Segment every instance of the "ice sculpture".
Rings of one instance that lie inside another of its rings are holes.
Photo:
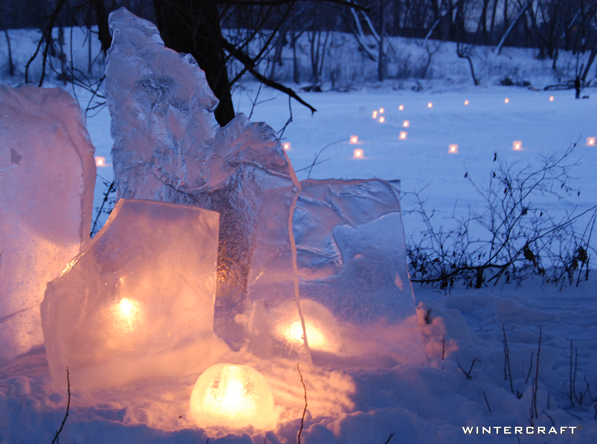
[[[39,310],[47,282],[59,276],[67,263],[80,251],[81,243],[89,238],[96,171],[93,147],[85,128],[81,110],[74,99],[66,92],[58,88],[44,89],[26,85],[16,89],[0,84],[0,234],[0,360],[12,358],[43,342]]]
[[[43,329],[50,371],[55,381],[63,381],[68,366],[73,387],[80,389],[95,389],[121,385],[148,378],[176,376],[189,371],[201,371],[216,362],[217,357],[227,349],[213,333],[213,312],[219,215],[215,212],[186,206],[151,201],[120,199],[108,221],[83,252],[73,260],[59,278],[49,283],[41,307]]]
[[[133,15],[123,8],[110,15],[113,42],[108,55],[106,73],[106,92],[113,123],[112,134],[115,143],[112,154],[119,197],[157,200],[197,206],[219,212],[221,216],[214,330],[236,349],[248,342],[252,351],[263,357],[307,357],[304,340],[291,341],[277,331],[277,318],[286,315],[303,327],[298,305],[291,217],[300,187],[290,163],[273,130],[263,123],[251,123],[242,113],[222,128],[217,128],[213,113],[217,100],[210,90],[203,73],[192,58],[165,48],[154,25]]]
[[[398,181],[389,182],[381,180],[308,180],[301,182],[302,190],[295,209],[293,223],[297,248],[301,303],[307,328],[307,338],[311,349],[342,355],[355,355],[388,353],[400,362],[400,325],[407,319],[416,315],[414,299],[406,264],[406,248],[400,209]]]

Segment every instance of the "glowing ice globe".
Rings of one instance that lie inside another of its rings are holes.
[[[219,364],[207,368],[198,379],[193,389],[190,401],[190,414],[199,427],[221,427],[233,429],[243,428],[250,425],[257,429],[267,430],[275,427],[275,411],[272,390],[263,375],[251,367],[243,365]]]

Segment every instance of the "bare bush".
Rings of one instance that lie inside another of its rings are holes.
[[[570,187],[570,170],[576,165],[568,160],[575,146],[574,144],[563,155],[546,157],[539,168],[528,166],[519,169],[515,164],[506,164],[493,157],[498,166],[491,172],[487,187],[478,186],[467,172],[465,176],[484,203],[478,208],[469,208],[467,216],[453,219],[455,228],[447,229],[434,225],[434,211],[429,212],[419,194],[414,192],[417,208],[409,213],[417,213],[422,219],[423,227],[421,240],[411,239],[407,246],[407,254],[412,281],[448,289],[460,282],[468,287],[480,288],[484,285],[495,284],[502,280],[519,282],[537,273],[548,283],[562,284],[567,282],[578,285],[581,279],[588,279],[591,248],[589,244],[597,213],[597,205],[581,212],[572,211],[557,219],[551,216],[547,209],[536,205],[534,201],[541,196],[550,196],[558,200],[581,192]],[[575,225],[588,218],[588,222],[584,231],[580,233],[575,230]]]

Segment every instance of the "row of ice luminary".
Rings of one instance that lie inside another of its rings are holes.
[[[374,119],[378,118],[378,114],[382,114],[386,111],[385,110],[384,108],[379,108],[379,110],[374,110],[372,113],[372,118]],[[398,110],[399,108],[399,112],[404,110],[404,105],[399,105]],[[469,100],[468,99],[464,101],[464,105],[467,106],[470,104]],[[433,103],[429,102],[427,105],[428,108],[433,108]],[[510,98],[504,98],[504,103],[508,104],[510,100],[508,99]],[[554,101],[554,96],[550,96],[548,101]]]
[[[353,153],[353,159],[364,159],[364,153],[363,149],[355,149]],[[513,151],[522,151],[522,141],[513,141]],[[451,154],[458,154],[458,144],[450,144],[448,151]],[[587,146],[595,146],[597,142],[595,137],[588,137],[587,140]],[[358,140],[358,136],[350,136],[350,144],[354,144],[361,143]],[[404,141],[407,137],[407,132],[400,132],[399,138]]]
[[[96,167],[104,167],[109,166],[106,161],[105,157],[95,156]],[[597,139],[594,137],[588,137],[586,141],[586,146],[597,146]],[[522,150],[522,141],[513,141],[513,150],[518,151]],[[454,154],[458,153],[458,145],[452,143],[449,147],[449,153]],[[362,149],[358,150],[355,150],[353,157],[357,159],[361,159],[364,158]],[[358,136],[354,135],[350,137],[350,144],[361,144],[358,140]],[[282,144],[284,151],[291,151],[291,142],[285,142]],[[407,131],[401,131],[399,135],[399,140],[405,140],[407,137]],[[404,119],[402,126],[406,128],[410,126],[410,121]],[[377,118],[378,111],[373,111],[373,118]],[[379,122],[384,123],[385,121],[385,117],[381,116]],[[384,108],[380,108],[379,113],[384,113]],[[404,106],[400,105],[398,110],[403,110]],[[428,103],[428,107],[432,108],[432,103]],[[465,100],[464,104],[468,105],[469,101]],[[554,100],[553,96],[550,96],[550,101]],[[510,99],[505,99],[506,103],[508,103]]]

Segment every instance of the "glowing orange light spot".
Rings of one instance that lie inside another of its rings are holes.
[[[403,121],[403,127],[409,127],[410,123],[408,120],[404,120],[406,121]]]
[[[595,146],[597,143],[597,141],[595,137],[588,137],[587,140],[587,146]]]
[[[118,329],[120,331],[124,333],[132,333],[141,319],[141,306],[139,302],[125,297],[112,306],[112,311],[114,314],[114,322]]]
[[[284,142],[282,146],[285,151],[290,151],[291,149],[291,143],[289,142]]]
[[[215,427],[222,426],[237,429],[251,425],[258,429],[270,429],[274,427],[276,418],[272,389],[262,374],[250,367],[243,365],[217,364],[207,369],[198,379],[193,389],[190,401],[190,414],[200,427]]]
[[[432,108],[433,106],[433,105],[430,101],[427,106],[429,107],[427,108]]]
[[[400,133],[399,138],[403,140],[405,140],[407,137],[407,132],[403,131],[401,132]]]
[[[382,123],[386,122],[385,121],[385,116],[384,118],[383,116],[379,118],[379,122]]]
[[[380,108],[379,111],[380,114],[382,114],[386,111],[385,110],[384,108]]]
[[[469,100],[465,100],[464,105],[469,105]]]
[[[458,145],[456,144],[452,144],[450,145],[449,146],[449,153],[454,154],[458,153]]]
[[[351,136],[350,137],[350,144],[357,144],[358,142],[358,136],[353,136],[355,135]]]
[[[522,150],[522,142],[520,141],[514,141],[513,144],[513,149],[516,150]]]
[[[378,112],[377,111],[373,111],[372,116],[373,119],[376,119],[378,115]]]
[[[362,149],[355,149],[353,153],[353,158],[356,159],[361,159],[364,157],[364,153]]]
[[[549,99],[550,101],[554,101],[554,96],[550,96]]]
[[[399,105],[399,109],[400,111],[404,110],[404,106],[403,105]]]
[[[102,167],[106,166],[106,161],[105,157],[96,156],[95,158],[95,162],[97,167]]]
[[[509,103],[509,98],[506,98],[505,101],[505,103]]]

